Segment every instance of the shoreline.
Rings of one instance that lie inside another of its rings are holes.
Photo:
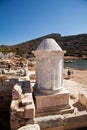
[[[80,57],[70,56],[64,56],[64,60],[74,60],[83,59],[87,59],[87,56]]]

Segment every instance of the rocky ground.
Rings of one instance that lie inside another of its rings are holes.
[[[70,92],[70,96],[73,97],[78,97],[78,93],[80,92],[84,92],[84,90],[86,94],[87,88],[87,70],[74,70],[74,72],[72,76],[71,76],[69,80],[67,74],[68,69],[65,68],[64,71],[64,87]],[[77,98],[77,102],[75,102],[73,106],[74,106],[75,112],[78,113],[78,111],[83,111],[87,108],[84,108],[80,103],[79,105],[78,100]],[[74,130],[87,130],[87,128],[83,128],[79,129],[80,128]]]

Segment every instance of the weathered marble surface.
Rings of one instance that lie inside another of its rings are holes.
[[[16,130],[40,130],[40,128],[38,124],[33,124],[35,125],[29,124],[27,125],[22,127]]]
[[[47,112],[52,111],[59,111],[61,109],[65,109],[65,107],[66,105],[68,109],[69,107],[69,92],[65,89],[63,87],[63,90],[55,94],[49,95],[39,94],[41,93],[35,93],[36,105],[36,112],[39,113],[43,113],[49,111]]]
[[[51,95],[52,93],[52,91],[58,90],[62,88],[63,86],[63,60],[64,52],[61,48],[56,42],[55,40],[51,38],[46,38],[48,39],[44,39],[40,44],[36,51],[33,51],[33,52],[36,57],[36,83],[38,87],[39,91],[40,89],[43,94],[43,90],[51,90]],[[45,93],[47,92],[45,91],[44,91]]]
[[[21,127],[22,126],[24,126],[28,124],[34,124],[35,120],[35,107],[32,95],[32,93],[31,93],[29,88],[30,86],[29,87],[30,83],[28,81],[24,81],[23,83],[23,80],[21,85],[19,84],[20,85],[16,84],[13,89],[14,90],[16,90],[12,92],[12,95],[13,99],[12,97],[10,112],[11,110],[10,115],[10,122],[11,130],[15,130]]]

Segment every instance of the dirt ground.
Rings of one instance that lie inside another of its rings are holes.
[[[73,70],[73,75],[71,76],[71,80],[76,81],[87,86],[87,70]],[[67,78],[67,73],[68,69],[64,69],[64,78]]]

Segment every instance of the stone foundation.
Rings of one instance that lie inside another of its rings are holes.
[[[41,93],[35,92],[35,99],[36,111],[36,115],[34,116],[40,116],[44,115],[42,116],[49,115],[54,114],[55,113],[57,114],[62,113],[60,114],[64,113],[67,113],[69,111],[70,113],[70,109],[73,113],[73,109],[71,109],[71,106],[69,104],[69,93],[64,87],[61,91],[55,94],[50,95],[46,95]]]
[[[69,94],[66,90],[66,93],[68,93],[67,96],[65,96],[67,100],[64,99],[62,95],[61,97],[62,97],[61,99],[59,95],[59,97],[53,96],[53,100],[51,98],[49,94],[48,97],[50,98],[44,97],[48,95],[42,95],[42,97],[40,101],[41,94],[37,96],[37,101],[39,101],[40,100],[39,105],[38,107],[36,103],[36,107],[35,109],[34,101],[32,95],[32,94],[29,88],[30,84],[29,81],[18,81],[15,79],[13,79],[9,81],[5,81],[3,84],[3,87],[0,83],[0,110],[9,110],[9,105],[10,107],[10,122],[11,130],[19,130],[23,129],[27,130],[31,129],[38,130],[63,130],[74,129],[78,128],[87,127],[87,113],[86,108],[83,109],[79,111],[79,108],[76,112],[75,108],[70,108],[70,107],[67,103],[69,99]],[[86,99],[86,93],[81,92],[78,96],[78,100],[81,104],[86,107],[87,106]],[[60,103],[60,106],[56,107],[49,106],[49,104],[53,105],[53,101],[54,99],[56,102],[54,105],[56,105],[56,103]],[[59,99],[63,100],[63,102],[65,105],[64,107],[61,103]],[[44,102],[43,103],[43,98],[46,98],[47,102],[48,103]],[[33,126],[35,125],[33,124],[38,124],[40,127]],[[46,110],[44,107],[45,103],[46,103]],[[43,106],[43,110],[42,111],[41,105]],[[37,107],[39,111],[38,112],[40,113],[37,113]],[[61,104],[62,106],[63,108],[62,107],[61,109]],[[11,102],[11,107],[10,105]],[[43,116],[46,115],[48,116]],[[81,109],[82,106],[80,108]],[[71,102],[71,99],[70,100]],[[65,107],[65,110],[64,108]],[[46,112],[43,112],[44,111]],[[59,115],[60,114],[62,115]]]
[[[35,118],[35,108],[33,100],[32,93],[30,91],[29,86],[30,86],[29,82],[26,81],[22,82],[21,86],[19,81],[19,84],[16,84],[13,89],[12,94],[11,110],[10,117],[10,122],[11,130],[15,130],[19,128],[28,124],[34,124]]]
[[[75,113],[71,114],[57,115],[53,115],[41,117],[37,117],[35,121],[35,123],[39,124],[40,125],[40,129],[43,130],[69,130],[78,128],[87,127],[87,113],[83,112],[78,112],[76,115]]]
[[[4,81],[3,84],[0,82],[0,111],[4,111],[2,110],[7,111],[9,110],[12,97],[12,90],[15,83],[15,81],[13,80],[9,81],[11,80],[6,80],[8,81]]]

